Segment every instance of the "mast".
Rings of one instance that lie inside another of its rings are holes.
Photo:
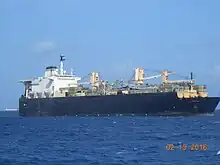
[[[60,56],[60,75],[63,75],[64,73],[64,64],[65,58],[63,57],[65,57],[62,53]]]
[[[190,75],[190,79],[193,80],[193,72],[191,72]]]

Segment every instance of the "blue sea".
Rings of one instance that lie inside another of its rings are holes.
[[[139,117],[135,116],[129,117],[125,116],[105,117],[36,117],[24,118],[18,117],[17,112],[0,112],[0,165],[80,165],[220,165],[220,155],[216,155],[220,148],[220,110],[215,115],[205,115],[182,117]]]

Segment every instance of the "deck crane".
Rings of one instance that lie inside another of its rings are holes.
[[[187,79],[183,80],[170,80],[166,82],[168,83],[188,83],[192,84],[196,82],[195,81],[193,78],[193,74],[191,71],[190,76],[190,80],[185,80]]]
[[[144,81],[147,80],[153,79],[157,78],[162,77],[162,82],[167,83],[168,81],[168,75],[175,74],[175,72],[170,72],[167,70],[163,70],[162,69],[161,74],[153,76],[149,76],[145,77],[144,70],[143,68],[136,68],[135,71],[134,78],[134,82],[135,80],[136,84],[144,84]]]
[[[98,72],[90,72],[92,73],[88,74],[89,75],[84,77],[81,79],[85,81],[77,83],[80,85],[87,84],[91,85],[91,88],[93,89],[97,89],[101,86],[99,85],[103,86],[106,86],[107,81],[106,83],[105,81],[100,79],[101,77],[100,78],[100,73]]]

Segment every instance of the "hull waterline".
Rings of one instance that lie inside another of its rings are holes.
[[[220,100],[220,97],[209,97],[201,98],[203,97],[184,99],[179,99],[175,92],[169,92],[165,93],[156,93],[120,95],[98,96],[68,97],[46,98],[37,98],[33,99],[19,98],[19,115],[22,116],[79,116],[84,115],[82,116],[117,115],[189,115],[209,113],[213,113],[215,110]]]

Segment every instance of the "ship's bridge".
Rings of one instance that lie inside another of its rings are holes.
[[[49,66],[47,67],[46,68],[45,73],[45,77],[49,77],[53,76],[58,75],[58,68],[55,66]]]

